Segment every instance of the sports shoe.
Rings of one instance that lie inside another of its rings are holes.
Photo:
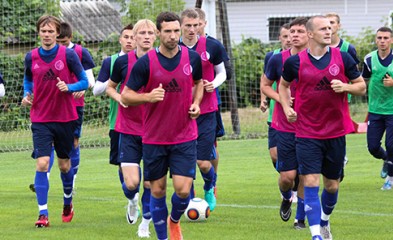
[[[388,165],[387,161],[384,161],[382,167],[380,174],[380,177],[384,179],[387,177],[388,171]]]
[[[168,218],[168,224],[170,240],[183,240],[182,231],[181,232],[180,220],[178,223],[174,223],[171,219],[169,215]]]
[[[387,179],[386,180],[382,187],[381,186],[381,190],[391,190],[392,186],[391,182]]]
[[[306,228],[305,221],[306,220],[301,220],[295,219],[294,224],[294,229],[299,230],[305,229]]]
[[[42,214],[40,215],[39,215],[38,219],[35,223],[36,228],[42,228],[49,227],[50,223],[49,224],[48,216]]]
[[[69,205],[64,205],[63,210],[62,217],[62,221],[65,222],[71,222],[71,221],[73,218],[74,212],[72,203]]]
[[[139,214],[139,207],[138,203],[139,199],[139,193],[136,193],[134,197],[135,198],[131,200],[130,199],[127,207],[126,218],[128,223],[131,224],[135,224],[137,221]]]
[[[290,219],[291,213],[291,204],[292,204],[291,200],[287,200],[283,199],[281,204],[280,211],[280,216],[282,220],[286,222],[287,221]]]
[[[323,240],[331,240],[333,239],[330,229],[330,223],[328,223],[328,225],[322,227],[321,225],[320,229],[321,235]]]
[[[29,189],[33,192],[35,192],[35,187],[34,183],[29,185]]]
[[[146,224],[140,223],[140,226],[139,224],[137,234],[139,238],[150,238],[149,224]]]
[[[205,189],[205,199],[208,204],[210,208],[211,213],[215,208],[216,204],[216,198],[214,194],[214,187],[211,188],[211,189],[207,191]]]
[[[315,235],[317,236],[313,236],[312,239],[313,240],[323,240],[323,238],[319,235]]]

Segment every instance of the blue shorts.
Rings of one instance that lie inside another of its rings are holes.
[[[119,163],[134,163],[139,165],[142,158],[142,137],[140,136],[133,135],[120,133],[119,140],[119,154],[118,159]]]
[[[277,139],[276,134],[277,130],[271,127],[271,122],[268,122],[268,149],[270,149],[276,147],[277,147]]]
[[[78,118],[75,122],[75,124],[74,137],[79,139],[81,136],[82,131],[82,127],[84,111],[84,107],[80,106],[76,107]]]
[[[297,157],[299,165],[299,174],[303,175],[312,174],[320,174],[324,175],[327,179],[337,179],[341,178],[346,149],[346,141],[345,136],[329,139],[324,139],[322,140],[318,139],[296,138],[296,149]]]
[[[212,160],[214,159],[211,153],[212,153],[212,148],[214,145],[216,137],[216,112],[212,112],[206,114],[200,115],[197,119],[198,132],[197,147],[197,159],[200,160]]]
[[[277,149],[277,159],[276,168],[278,172],[284,171],[297,170],[298,168],[298,163],[296,153],[296,144],[295,133],[291,133],[279,131],[276,131]]]
[[[179,144],[167,145],[143,144],[144,175],[144,180],[148,181],[155,180],[159,179],[166,175],[169,169],[171,175],[177,175],[189,177],[195,179],[196,165],[196,140]]]
[[[119,136],[120,134],[114,130],[110,130],[109,132],[110,142],[110,152],[109,163],[115,165],[120,165],[119,161],[118,161],[119,143]]]
[[[58,158],[66,159],[70,158],[70,154],[72,150],[74,139],[73,133],[75,126],[75,120],[70,122],[62,122],[36,123],[32,123],[31,127],[32,131],[34,149],[32,155],[36,158],[47,156],[51,156],[52,148],[53,145],[56,152]]]
[[[221,137],[225,135],[225,131],[224,126],[221,115],[220,106],[218,106],[218,111],[216,111],[216,119],[217,123],[216,128],[216,138]]]

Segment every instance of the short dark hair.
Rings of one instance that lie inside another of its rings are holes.
[[[206,20],[206,15],[204,11],[200,8],[195,8],[195,10],[198,14],[200,19],[205,20]]]
[[[180,23],[182,23],[185,17],[189,18],[194,19],[199,18],[199,14],[198,13],[195,9],[189,8],[187,9],[186,9],[182,12],[180,17],[181,21]]]
[[[49,15],[42,15],[38,20],[36,26],[37,32],[39,32],[41,27],[46,25],[52,23],[55,25],[57,33],[60,33],[60,25],[61,21],[57,17]]]
[[[121,36],[122,34],[125,30],[133,30],[134,27],[132,23],[129,24],[124,27],[123,28],[120,33]]]
[[[392,34],[393,33],[391,28],[384,26],[385,27],[381,27],[376,31],[379,32],[390,32]]]
[[[289,30],[290,28],[290,23],[287,23],[283,24],[281,27],[280,25],[279,32],[280,33],[282,29],[286,29]]]
[[[60,27],[60,33],[58,37],[56,38],[64,38],[66,37],[71,38],[72,36],[72,28],[70,24],[66,22],[61,22]]]
[[[297,25],[301,25],[306,26],[308,19],[307,17],[298,17],[296,18],[289,23],[289,27],[291,27]]]
[[[164,22],[169,22],[178,21],[180,24],[180,18],[176,13],[170,12],[162,12],[157,16],[156,21],[156,25],[158,30],[161,31],[161,24]]]

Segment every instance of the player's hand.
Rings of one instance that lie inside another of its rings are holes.
[[[151,103],[160,102],[158,101],[163,101],[165,94],[165,89],[163,89],[161,82],[158,87],[152,90],[149,94],[149,102]]]
[[[262,100],[260,105],[260,109],[262,112],[266,112],[266,111],[268,108],[268,103],[266,99],[264,100]]]
[[[203,86],[206,92],[213,92],[215,88],[214,89],[213,83],[208,81],[209,80],[203,80]]]
[[[289,102],[291,107],[293,108],[295,99],[294,97],[291,97]]]
[[[386,73],[384,78],[383,79],[383,85],[386,87],[392,87],[393,85],[393,81],[392,77],[388,74]]]
[[[119,104],[124,108],[128,108],[128,105],[127,105],[121,101],[121,94],[117,94],[115,98],[118,103]]]
[[[26,93],[28,94],[23,98],[21,103],[23,107],[24,106],[31,106],[33,102],[30,93]]]
[[[338,93],[342,93],[345,92],[345,86],[348,85],[342,82],[342,81],[337,79],[333,79],[331,82],[331,86],[334,92]]]
[[[195,104],[192,104],[189,109],[189,114],[191,118],[192,119],[196,119],[200,114],[200,110],[199,105]]]
[[[68,88],[67,84],[58,77],[57,76],[58,83],[56,85],[59,89],[61,92],[68,92],[69,89]]]
[[[81,91],[79,92],[75,92],[73,93],[73,97],[76,99],[78,99],[84,96],[85,92],[86,91]]]
[[[294,110],[293,108],[289,108],[285,110],[285,114],[287,118],[288,122],[295,122],[297,119],[297,114]]]

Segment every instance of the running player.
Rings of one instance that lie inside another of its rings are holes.
[[[280,210],[280,215],[283,221],[288,221],[291,215],[291,205],[293,200],[292,189],[296,184],[296,180],[298,173],[298,164],[296,156],[295,133],[296,127],[294,123],[289,123],[286,118],[279,100],[279,89],[274,90],[272,86],[275,82],[279,84],[284,63],[289,57],[297,54],[307,48],[308,44],[308,38],[306,30],[306,25],[308,18],[300,17],[291,21],[289,32],[292,47],[289,49],[276,54],[271,57],[266,68],[265,76],[263,78],[263,92],[266,96],[275,101],[271,127],[276,130],[277,150],[277,159],[276,168],[280,175],[278,183],[282,198]],[[305,228],[304,197],[302,183],[303,182],[299,181],[300,186],[298,189],[297,211],[294,226],[297,230]],[[296,91],[296,82],[291,82],[291,98],[294,98]],[[292,100],[292,104],[295,104],[296,100]]]
[[[125,195],[129,202],[127,209],[127,221],[131,224],[135,224],[139,214],[138,203],[139,199],[140,169],[140,163],[142,156],[143,117],[144,111],[144,105],[132,106],[124,106],[120,99],[121,96],[117,89],[120,84],[120,93],[124,88],[125,84],[128,79],[135,62],[153,48],[157,30],[155,25],[151,20],[143,19],[137,22],[133,29],[136,49],[118,58],[115,62],[112,74],[106,90],[107,94],[119,104],[118,109],[118,115],[116,119],[115,131],[120,133],[119,160],[124,178],[124,182],[122,186]],[[150,237],[149,226],[151,216],[149,207],[150,201],[150,183],[144,180],[144,190],[142,198],[143,216],[142,222],[138,230],[138,237]]]
[[[136,62],[132,70],[130,78],[121,95],[121,102],[127,105],[134,105],[145,104],[143,145],[144,179],[150,181],[151,189],[150,210],[158,239],[167,239],[167,222],[169,227],[171,240],[183,240],[180,224],[180,219],[190,200],[190,191],[196,168],[196,150],[197,128],[195,119],[199,116],[200,111],[199,106],[203,93],[202,71],[201,60],[198,54],[178,45],[180,34],[180,19],[174,12],[162,12],[157,17],[156,23],[161,46],[150,51]],[[169,217],[166,201],[167,183],[167,176],[168,168],[172,178],[174,190],[171,200],[172,204],[172,210]],[[143,87],[143,93],[137,92]]]
[[[82,91],[88,89],[88,81],[85,73],[77,55],[74,51],[63,46],[56,45],[56,38],[60,32],[60,19],[49,15],[45,15],[39,18],[36,26],[41,42],[41,47],[37,48],[26,54],[25,61],[24,88],[24,96],[22,100],[22,105],[27,106],[31,106],[30,116],[31,117],[34,149],[33,155],[37,160],[35,182],[34,182],[39,210],[39,217],[35,224],[36,227],[49,227],[47,202],[48,198],[49,182],[47,174],[49,166],[51,151],[53,145],[57,154],[59,167],[63,183],[64,199],[64,204],[62,218],[63,222],[70,222],[74,215],[72,199],[73,170],[71,166],[69,153],[71,152],[73,143],[73,135],[75,122],[78,118],[72,94],[71,93]],[[73,75],[77,77],[78,82],[74,82]]]
[[[216,204],[216,198],[214,194],[214,183],[215,174],[213,165],[210,161],[216,159],[212,151],[216,136],[216,113],[218,110],[218,103],[215,89],[221,85],[226,79],[226,72],[222,57],[223,55],[222,50],[216,42],[203,36],[198,36],[199,22],[199,14],[193,9],[186,9],[181,14],[181,22],[182,36],[180,40],[180,44],[189,48],[195,51],[201,56],[203,71],[204,92],[201,104],[201,115],[197,118],[198,130],[197,163],[204,181],[204,185],[205,199],[208,203],[211,211],[214,211]]]
[[[329,47],[331,43],[331,29],[329,20],[323,16],[314,16],[309,19],[306,25],[307,32],[309,39],[309,48],[295,55],[288,58],[284,65],[283,72],[279,87],[280,102],[289,122],[296,122],[296,153],[299,166],[299,174],[303,176],[304,190],[304,200],[305,210],[313,239],[332,239],[329,220],[332,212],[337,202],[340,179],[342,171],[345,153],[345,135],[353,131],[353,125],[350,118],[347,94],[364,95],[366,91],[366,85],[358,70],[356,63],[349,54],[338,49]],[[297,79],[295,100],[295,105],[291,107],[291,99],[290,90],[291,82]],[[322,174],[324,187],[320,201],[318,196],[319,192],[320,174]]]
[[[381,190],[390,190],[393,183],[393,129],[391,123],[393,123],[393,101],[390,96],[393,96],[393,56],[391,46],[393,41],[391,28],[387,27],[382,27],[377,30],[375,40],[378,49],[366,55],[364,62],[363,77],[369,81],[369,89],[368,87],[369,101],[368,110],[369,114],[368,121],[367,139],[368,149],[371,155],[378,159],[382,159],[387,164],[387,176]],[[385,132],[385,150],[381,146],[381,140]]]

